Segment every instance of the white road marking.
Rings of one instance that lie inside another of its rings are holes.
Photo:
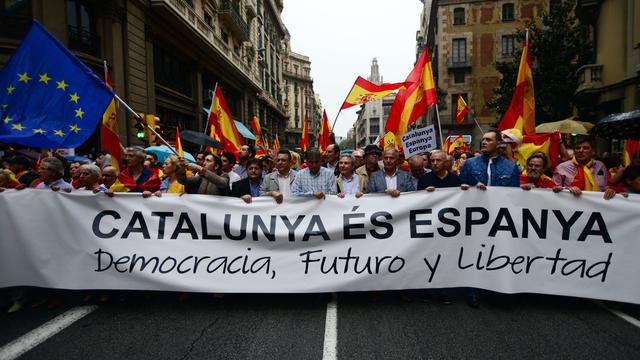
[[[639,328],[640,328],[640,320],[637,319],[621,311],[614,309],[612,309],[607,306],[602,302],[601,301],[597,301],[596,303],[605,309],[622,319]]]
[[[323,360],[336,360],[337,358],[337,295],[334,293],[331,301],[327,304],[327,308],[325,326],[324,340],[323,355]]]
[[[1,348],[0,349],[0,359],[5,360],[12,360],[17,358],[56,334],[85,316],[96,310],[99,306],[82,306],[73,308],[49,321],[39,327],[16,339]]]

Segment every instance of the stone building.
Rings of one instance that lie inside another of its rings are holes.
[[[103,58],[108,62],[115,91],[137,111],[159,116],[162,133],[170,140],[174,139],[176,124],[183,129],[203,130],[206,120],[203,109],[210,106],[212,93],[216,84],[221,86],[233,117],[246,123],[255,115],[259,115],[263,128],[284,137],[288,114],[284,106],[282,68],[284,53],[283,43],[288,37],[288,32],[281,19],[283,0],[17,0],[4,3],[0,17],[3,29],[0,33],[0,66],[6,62],[34,19],[39,21],[98,75],[103,76]],[[121,107],[119,111],[120,136],[124,144],[141,143],[135,137],[132,118]],[[93,150],[100,146],[97,132],[87,144]]]
[[[355,147],[362,148],[369,144],[375,143],[377,139],[384,136],[384,130],[391,106],[395,98],[395,94],[390,94],[381,99],[362,104],[357,112],[357,119],[354,125]],[[379,67],[377,59],[373,58],[370,74],[366,80],[378,85],[383,83],[383,79],[379,71]]]
[[[287,45],[287,53],[283,67],[284,89],[284,104],[287,110],[289,117],[287,127],[285,131],[285,137],[281,138],[281,143],[283,147],[294,149],[299,146],[301,138],[305,116],[307,116],[309,123],[309,135],[310,147],[314,147],[318,127],[319,129],[322,113],[317,111],[316,98],[313,87],[313,80],[310,74],[311,70],[311,62],[309,57],[293,52]]]
[[[500,75],[495,68],[495,63],[507,60],[514,51],[519,52],[520,48],[514,37],[515,30],[524,28],[526,22],[540,17],[543,12],[548,10],[549,0],[500,0],[496,1],[480,0],[423,0],[424,6],[420,29],[416,35],[418,52],[428,46],[430,53],[434,74],[438,90],[440,119],[444,136],[452,132],[472,135],[473,142],[476,146],[480,138],[480,132],[470,116],[474,116],[483,128],[489,128],[499,122],[501,115],[486,107],[486,102],[492,98],[494,89],[499,85]],[[463,124],[455,127],[455,100],[459,92],[472,110]]]
[[[592,63],[584,66],[578,70],[579,84],[575,94],[579,102],[587,108],[594,121],[608,114],[625,112],[640,108],[640,5],[637,0],[579,0],[576,7],[576,14],[580,21],[591,26],[592,32],[593,56]]]

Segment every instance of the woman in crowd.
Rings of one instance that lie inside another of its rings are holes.
[[[153,193],[153,195],[160,197],[162,193],[168,193],[181,194],[185,192],[184,185],[178,182],[177,177],[177,172],[180,165],[180,161],[178,157],[174,155],[169,155],[163,163],[162,169],[164,177],[160,185],[160,189]],[[143,191],[143,197],[147,197],[152,194],[150,191]]]

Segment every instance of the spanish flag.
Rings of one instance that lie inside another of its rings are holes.
[[[414,122],[419,117],[425,114],[428,107],[437,103],[435,84],[430,60],[427,49],[425,49],[414,67],[412,71],[406,79],[405,83],[410,84],[407,89],[399,91],[391,108],[387,122],[385,127],[385,131],[394,133],[400,144],[400,137],[407,131],[407,127]]]
[[[384,150],[391,148],[401,149],[398,145],[396,137],[394,133],[388,131],[382,139],[382,143],[381,148]]]
[[[318,136],[318,142],[320,153],[324,153],[330,144],[331,144],[330,135],[329,121],[325,111],[323,111],[323,116],[321,125],[320,130]]]
[[[274,150],[278,150],[280,149],[280,145],[279,141],[278,134],[276,134],[274,139],[272,149]]]
[[[114,160],[111,162],[113,166],[119,169],[121,168],[122,160],[121,145],[119,137],[118,121],[116,115],[116,106],[115,99],[112,99],[104,113],[103,112],[101,129],[102,135],[101,140],[103,149],[109,153]],[[105,63],[104,71],[105,73],[105,83],[111,90],[113,88],[108,70]]]
[[[379,85],[374,84],[359,76],[354,83],[351,90],[343,104],[340,110],[368,102],[380,99],[393,92],[404,87],[406,83],[386,83]]]
[[[511,102],[500,123],[498,129],[500,131],[513,128],[519,129],[523,135],[535,134],[535,100],[530,53],[531,49],[528,30],[527,30],[524,47],[523,48],[516,85]]]
[[[626,167],[630,165],[634,154],[638,152],[640,146],[640,141],[638,140],[625,140],[624,150],[623,152],[622,161],[622,165]]]
[[[254,116],[250,122],[250,126],[254,132],[256,136],[255,145],[256,148],[264,148],[264,142],[263,138],[264,136],[262,132],[258,116]]]
[[[308,117],[305,115],[301,137],[300,146],[301,150],[303,153],[307,151],[309,146],[308,121]]]
[[[211,137],[219,141],[222,145],[224,150],[227,151],[234,152],[239,151],[243,144],[242,139],[234,123],[229,109],[223,96],[220,85],[216,89],[213,101],[210,109],[208,122],[211,126]]]
[[[526,160],[536,152],[541,152],[545,154],[549,161],[549,168],[554,170],[558,162],[559,151],[560,147],[560,133],[539,133],[541,134],[525,135],[524,134],[522,143],[518,148],[515,155],[517,160],[522,166],[526,168]]]
[[[455,153],[456,149],[463,148],[463,150],[466,149],[466,144],[464,143],[463,136],[462,134],[459,134],[452,142],[449,137],[447,140],[451,142],[450,143],[448,147],[445,151],[449,154],[451,154]]]
[[[181,142],[180,135],[179,126],[176,126],[176,136],[175,147],[176,151],[180,157],[184,157],[184,153]]]
[[[468,105],[466,103],[460,94],[457,95],[456,110],[456,124],[459,125],[464,121],[465,117],[469,111]]]

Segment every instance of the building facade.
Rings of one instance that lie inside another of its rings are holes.
[[[313,80],[311,76],[311,62],[309,57],[293,52],[287,45],[287,54],[283,65],[284,91],[284,103],[289,117],[285,133],[285,137],[281,139],[281,144],[285,147],[293,149],[299,147],[304,123],[305,115],[309,121],[309,135],[310,147],[314,146],[316,142],[317,131],[321,120],[321,113],[317,110],[316,97],[313,87]]]
[[[104,59],[108,62],[114,89],[136,111],[159,116],[161,132],[167,140],[174,140],[176,125],[182,129],[203,130],[206,123],[205,109],[210,107],[213,91],[216,86],[221,86],[226,100],[234,119],[247,123],[255,115],[259,116],[263,127],[269,133],[284,136],[288,117],[284,104],[282,68],[285,50],[283,43],[289,36],[280,16],[283,6],[282,0],[18,0],[0,2],[3,6],[0,21],[7,28],[0,35],[0,66],[6,62],[34,19],[38,20],[55,36],[101,77]],[[118,113],[121,139],[124,145],[141,143],[135,136],[132,117],[121,108]],[[87,143],[99,149],[98,133]]]
[[[354,131],[355,147],[363,148],[369,144],[376,143],[376,140],[384,136],[384,130],[391,106],[395,98],[395,94],[390,94],[381,99],[365,103],[361,105],[357,113],[357,119],[354,125]],[[383,79],[380,74],[378,60],[373,57],[370,74],[366,80],[378,85],[383,83]]]
[[[586,107],[587,111],[583,116],[590,120],[596,120],[608,114],[631,111],[640,108],[640,4],[635,0],[578,0],[576,8],[576,15],[582,23],[590,25],[592,32],[593,56],[592,63],[584,66],[578,70],[579,85],[575,95],[580,104]]]
[[[540,17],[543,12],[548,10],[549,0],[443,0],[437,1],[423,0],[424,6],[420,30],[416,33],[418,55],[425,47],[429,48],[439,99],[439,116],[444,137],[451,133],[472,135],[472,142],[477,146],[482,134],[471,117],[474,117],[483,128],[488,129],[500,121],[499,115],[485,105],[493,96],[494,89],[499,86],[500,76],[494,63],[509,60],[513,52],[521,51],[514,37],[516,30],[524,28],[527,22]],[[466,120],[460,125],[455,126],[455,105],[457,94],[461,94],[471,109]]]

